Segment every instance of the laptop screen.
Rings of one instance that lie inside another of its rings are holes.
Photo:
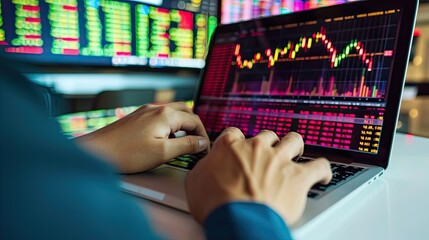
[[[402,15],[402,9],[390,6],[384,9],[358,10],[346,5],[344,9],[327,8],[308,12],[244,22],[244,23],[220,27],[214,37],[197,101],[196,112],[201,118],[211,138],[217,137],[225,127],[234,126],[240,128],[247,137],[253,136],[263,129],[275,131],[280,137],[293,130],[301,134],[306,145],[369,154],[378,154],[385,116],[386,108],[390,95],[389,89],[391,82],[400,24]]]

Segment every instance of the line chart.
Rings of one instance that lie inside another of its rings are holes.
[[[322,22],[306,28],[300,28],[299,32],[284,28],[277,31],[260,32],[252,38],[248,36],[235,43],[231,64],[236,70],[234,74],[230,75],[234,80],[229,89],[228,95],[279,96],[307,96],[330,97],[375,98],[384,99],[390,64],[393,58],[394,51],[392,35],[396,25],[389,23],[391,15],[384,15],[375,17],[362,19],[345,20],[336,22]]]
[[[300,51],[309,51],[314,44],[320,43],[324,44],[329,55],[330,66],[331,68],[338,67],[346,57],[357,57],[361,58],[362,62],[367,65],[368,71],[372,71],[373,60],[373,56],[382,54],[385,56],[393,56],[393,51],[391,50],[380,53],[374,53],[368,54],[363,43],[354,38],[342,51],[338,51],[332,42],[326,35],[325,31],[322,27],[319,32],[313,33],[311,37],[301,37],[297,43],[289,41],[285,47],[272,49],[268,48],[263,53],[257,52],[252,59],[243,59],[240,53],[241,45],[237,44],[235,48],[234,55],[236,56],[235,63],[241,68],[246,68],[251,69],[255,63],[262,62],[267,62],[269,68],[273,67],[277,61],[281,61],[282,58],[291,59],[296,59]],[[357,54],[351,54],[354,49]]]

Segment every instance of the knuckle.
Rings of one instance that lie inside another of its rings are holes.
[[[235,127],[227,127],[218,138],[216,141],[222,142],[224,144],[231,144],[236,141],[237,141],[237,136],[240,135],[242,136],[243,135],[240,129],[239,129]]]
[[[157,106],[153,104],[148,104],[146,105],[145,105],[141,108],[150,109],[154,108]]]
[[[233,132],[227,132],[227,133],[223,135],[223,136],[220,140],[224,143],[228,144],[232,143],[235,139],[232,133]]]
[[[306,172],[304,168],[302,166],[298,165],[294,165],[293,168],[293,172],[295,176],[306,176]]]
[[[153,108],[154,107],[150,104],[145,104],[147,105],[144,105],[138,108],[135,112],[142,113],[140,112],[145,112]]]
[[[270,130],[261,130],[261,133],[264,133],[272,135],[272,137],[277,138],[275,139],[279,140],[279,137],[274,131]]]
[[[324,168],[327,173],[328,171],[329,176],[332,176],[331,164],[330,163],[327,159],[323,158],[320,158],[320,161],[322,165],[323,163],[323,168]]]
[[[154,109],[155,110],[160,106],[158,106],[154,104],[147,104],[141,107],[137,110],[138,112],[148,114],[148,113],[150,114],[154,113]]]
[[[158,106],[157,109],[157,113],[161,115],[165,114],[169,114],[171,112],[171,108],[166,106]]]
[[[182,106],[186,106],[186,103],[183,101],[177,101],[176,103]]]
[[[227,131],[227,134],[234,135],[239,134],[241,135],[242,133],[240,129],[236,127],[229,127],[224,131]]]
[[[163,160],[167,158],[168,149],[166,145],[167,144],[160,144],[158,147],[157,152],[158,152],[161,159]]]
[[[301,177],[302,178],[306,179],[307,177],[307,173],[306,175],[305,170],[302,166],[294,164],[287,164],[284,168],[284,174],[288,175],[293,178],[299,181],[301,181]]]
[[[260,138],[256,137],[252,139],[251,142],[252,146],[255,148],[259,148],[265,144],[266,145],[264,140]]]
[[[196,114],[193,114],[197,121],[201,122],[201,118]]]
[[[197,124],[201,122],[200,117],[199,119],[198,115],[194,114],[189,114],[189,116],[191,116],[194,122],[195,121]]]
[[[167,160],[172,157],[167,154],[171,151],[170,146],[170,144],[168,144],[168,141],[159,139],[155,141],[157,142],[153,144],[152,144],[150,149],[148,149],[149,152],[153,154],[156,154],[157,158],[157,159],[162,161]]]
[[[322,167],[326,168],[330,168],[330,162],[325,158],[318,158],[313,162],[318,162],[321,166]]]
[[[302,138],[301,134],[300,134],[296,132],[290,132],[289,135],[290,133],[291,137],[295,139],[301,143],[304,144],[303,138]]]
[[[198,142],[193,138],[184,138],[185,142],[186,140],[185,145],[189,150],[190,152],[194,153],[198,152]]]

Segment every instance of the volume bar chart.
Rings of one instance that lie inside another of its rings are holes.
[[[291,76],[286,81],[275,81],[271,80],[265,81],[250,81],[242,82],[236,81],[233,86],[231,94],[246,94],[259,95],[282,96],[316,96],[335,97],[335,96],[348,97],[383,98],[386,84],[382,82],[367,86],[369,85],[365,78],[365,72],[362,70],[362,76],[354,81],[343,81],[339,83],[335,81],[335,77],[331,76],[327,81],[321,76],[317,81],[311,80],[298,80]]]

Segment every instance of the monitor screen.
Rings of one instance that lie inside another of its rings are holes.
[[[93,110],[84,112],[80,112],[62,115],[57,117],[59,123],[62,130],[63,134],[69,138],[72,138],[84,135],[91,132],[103,127],[129,114],[134,111],[139,107],[136,106],[131,106],[127,107],[123,107],[112,109]]]
[[[66,114],[56,117],[59,123],[63,134],[69,138],[78,137],[99,129],[122,118],[138,109],[141,106],[129,106],[127,107],[121,107],[109,109],[92,110],[88,111]],[[189,108],[193,108],[193,101],[186,101],[185,103]]]
[[[276,15],[299,11],[305,10],[349,2],[355,1],[357,0],[243,0],[221,0],[221,23],[226,24],[260,17]]]
[[[405,52],[409,44],[405,41],[398,43],[403,10],[389,6],[373,6],[367,9],[353,9],[366,3],[354,5],[346,4],[341,8],[310,11],[220,26],[215,33],[207,60],[207,65],[195,108],[206,128],[209,135],[214,139],[227,127],[232,126],[239,127],[247,137],[254,136],[263,129],[271,129],[281,137],[291,131],[295,131],[301,134],[307,146],[362,154],[367,156],[380,154],[382,139],[382,131],[395,124],[393,102],[400,98],[394,86],[402,86],[403,75],[392,73],[397,70],[405,71],[398,61],[407,59]],[[389,130],[385,130],[384,135],[390,135]]]
[[[217,24],[217,0],[139,0],[133,1],[87,0],[14,0],[0,2],[0,54],[41,65],[76,65],[99,66],[128,66],[132,65],[156,67],[176,67],[203,68],[209,38]]]

